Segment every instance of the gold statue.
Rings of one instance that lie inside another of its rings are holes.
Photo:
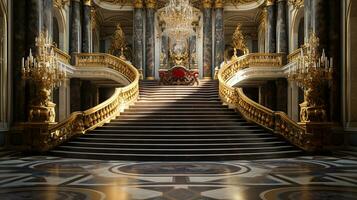
[[[241,24],[238,23],[235,31],[232,38],[232,45],[234,49],[234,56],[237,56],[237,51],[238,49],[243,51],[244,55],[245,55],[249,53],[249,49],[247,47],[246,41],[244,36],[241,31]]]
[[[126,48],[127,43],[126,45],[125,35],[119,23],[112,37],[112,41],[111,46],[109,50],[109,54],[115,55],[113,54],[117,51],[120,51],[121,53],[120,58],[125,60],[126,59],[124,55],[124,51]]]

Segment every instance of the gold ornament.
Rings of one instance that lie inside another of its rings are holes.
[[[146,0],[145,4],[146,2],[146,7],[151,9],[155,9],[156,5],[156,0]]]
[[[55,122],[55,104],[51,100],[50,96],[53,88],[60,86],[61,82],[65,79],[66,73],[59,68],[56,55],[54,51],[54,47],[52,44],[47,31],[39,33],[41,34],[36,39],[36,56],[34,57],[31,50],[29,55],[26,60],[23,57],[22,62],[22,77],[23,79],[32,81],[36,87],[36,96],[32,101],[30,106],[29,121],[34,122]]]
[[[119,57],[124,60],[126,59],[124,55],[124,51],[126,48],[127,43],[126,42],[125,35],[120,25],[121,24],[118,24],[114,33],[112,37],[112,41],[111,46],[109,50],[109,53],[113,55],[118,51],[122,52],[121,53]]]
[[[331,56],[330,60],[325,54],[324,49],[322,54],[320,55],[318,51],[319,45],[319,39],[315,33],[311,33],[309,41],[305,46],[306,50],[306,54],[302,48],[301,50],[301,54],[297,62],[298,62],[297,66],[293,69],[289,69],[288,79],[297,83],[298,86],[304,89],[304,102],[300,104],[300,118],[302,123],[311,122],[324,122],[327,120],[326,111],[326,103],[324,99],[327,84],[332,80],[333,66],[333,59]]]
[[[296,9],[300,9],[299,8],[303,7],[304,3],[304,0],[289,0],[289,4],[294,5],[292,6]]]
[[[241,31],[241,24],[238,23],[235,31],[232,38],[232,45],[234,49],[234,54],[235,58],[237,56],[236,51],[238,50],[242,50],[244,54],[245,55],[249,53],[249,49],[247,47],[246,41],[244,36]]]
[[[53,2],[54,6],[55,6],[60,9],[62,9],[67,5],[69,4],[70,0],[54,0]]]

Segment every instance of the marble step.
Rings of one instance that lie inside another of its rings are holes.
[[[286,145],[287,143],[281,140],[274,141],[254,142],[234,142],[212,143],[199,143],[201,142],[193,143],[174,143],[170,144],[162,143],[156,143],[149,144],[141,143],[137,143],[131,142],[133,143],[107,142],[101,142],[95,141],[91,142],[85,141],[72,140],[64,145],[85,146],[97,146],[111,148],[139,148],[160,149],[164,148],[175,149],[187,149],[216,148],[220,148],[243,147],[255,147],[253,146],[266,147]]]
[[[199,154],[210,154],[214,153],[215,154],[219,153],[220,154],[243,153],[247,153],[252,151],[256,153],[258,152],[275,151],[290,151],[295,149],[290,146],[284,145],[286,146],[268,147],[246,147],[248,148],[240,147],[242,148],[237,147],[225,148],[191,149],[165,149],[167,148],[159,149],[154,149],[148,148],[150,149],[127,148],[118,148],[96,147],[92,147],[71,146],[63,145],[59,150],[64,150],[82,152],[87,152],[110,153],[114,153],[121,154],[125,153],[136,154],[178,154],[183,153],[188,155]]]
[[[140,121],[126,120],[112,121],[110,123],[106,123],[104,126],[108,125],[115,126],[125,127],[130,126],[149,126],[147,125],[154,126],[173,126],[177,127],[184,126],[204,126],[210,128],[210,127],[221,126],[225,127],[226,126],[246,126],[244,125],[250,126],[250,125],[254,126],[253,124],[245,121],[240,121],[242,122],[236,121],[202,121],[198,122],[192,121],[180,121],[182,122],[174,121],[167,121],[169,120],[163,121],[157,121],[149,120],[145,121],[141,120]]]
[[[166,154],[162,153],[158,154],[152,154],[148,153],[144,154],[130,153],[112,153],[90,152],[71,151],[57,150],[53,150],[51,153],[58,156],[87,159],[96,159],[101,160],[105,159],[110,160],[131,160],[138,161],[136,160],[147,161],[208,161],[231,160],[240,160],[261,159],[282,158],[286,157],[290,158],[292,157],[301,155],[302,151],[301,150],[279,151],[250,152],[242,153],[217,153],[191,154]]]
[[[155,118],[146,116],[145,118],[138,118],[134,116],[130,116],[122,117],[124,116],[119,116],[109,122],[127,122],[131,123],[136,122],[150,122],[157,123],[155,122],[164,123],[168,123],[166,122],[173,123],[183,123],[190,122],[201,123],[201,122],[205,123],[209,123],[224,122],[230,123],[239,122],[247,122],[247,121],[239,117],[239,116],[231,118],[182,118]]]
[[[241,143],[245,143],[258,142],[262,143],[267,142],[277,141],[279,140],[275,137],[270,137],[258,138],[254,137],[234,138],[185,138],[176,139],[178,138],[96,138],[84,137],[80,137],[75,139],[75,141],[97,142],[108,143],[116,142],[125,143],[130,143],[153,144],[163,143],[172,144],[181,144],[185,143],[190,144],[199,142],[203,144],[222,143],[228,142]]]
[[[194,125],[179,126],[173,125],[166,125],[156,126],[149,124],[151,125],[139,125],[135,123],[128,125],[125,126],[112,124],[112,122],[101,127],[98,127],[97,130],[106,129],[118,130],[122,129],[131,130],[138,130],[142,129],[149,130],[165,130],[169,131],[178,130],[198,130],[210,132],[214,130],[218,132],[226,130],[234,130],[238,131],[243,130],[258,131],[262,131],[263,129],[256,127],[258,126],[248,125],[244,126],[238,125],[226,125],[204,126],[200,124]]]

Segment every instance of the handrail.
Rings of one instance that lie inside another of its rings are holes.
[[[302,47],[295,50],[290,54],[287,57],[288,63],[294,62],[298,60],[300,56],[301,52],[302,49],[304,52],[304,56],[307,52],[305,51],[307,51],[307,47],[303,45]]]
[[[268,57],[263,54],[249,54],[237,58],[233,58],[232,61],[219,70],[218,76],[219,84],[219,94],[222,101],[230,107],[238,110],[246,120],[250,121],[262,126],[267,129],[281,135],[295,145],[307,151],[315,151],[314,146],[312,144],[314,139],[312,134],[310,134],[302,127],[294,121],[289,118],[284,112],[275,112],[261,105],[247,97],[244,93],[242,88],[234,88],[226,83],[240,70],[255,65],[255,63],[260,57],[264,58]],[[280,54],[270,54],[269,58],[276,61],[274,65],[276,67],[282,66],[282,59]],[[266,62],[266,67],[271,67],[270,63]],[[264,59],[260,63],[262,66],[264,63]]]
[[[57,58],[61,61],[66,64],[69,64],[70,62],[71,56],[66,53],[65,52],[61,50],[56,47],[54,47],[54,53],[55,53]]]
[[[117,116],[126,108],[137,100],[139,96],[139,80],[140,76],[138,70],[130,64],[120,58],[107,54],[77,54],[75,58],[76,60],[76,67],[85,66],[105,66],[116,70],[124,75],[131,83],[125,87],[117,88],[114,93],[109,99],[94,107],[82,112],[74,112],[65,120],[49,128],[49,133],[43,146],[40,150],[42,151],[46,151],[66,141],[72,137],[77,135],[86,133],[86,132],[104,124]]]

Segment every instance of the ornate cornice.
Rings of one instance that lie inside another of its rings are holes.
[[[156,2],[157,4],[156,0],[146,0],[145,3],[147,8],[151,9],[155,9],[156,7]]]
[[[304,3],[304,0],[290,0],[288,1],[291,6],[292,4],[295,9],[299,9],[299,8],[303,7]]]
[[[263,1],[264,0],[190,0],[191,3],[194,7],[199,8],[212,8],[213,6],[216,8],[221,8],[227,5],[239,6]],[[112,4],[118,6],[126,6],[131,5],[135,8],[142,8],[145,6],[148,8],[153,8],[153,5],[155,5],[155,8],[160,8],[164,7],[167,3],[167,0],[97,0],[98,3],[103,3]]]
[[[224,6],[224,0],[215,0],[215,8],[223,8]]]
[[[143,0],[134,0],[133,3],[134,8],[139,8],[137,9],[143,8],[144,5]]]
[[[266,3],[267,7],[268,6],[274,5],[276,0],[267,0]]]
[[[53,2],[54,6],[60,9],[62,9],[67,5],[69,4],[70,0],[54,0]]]
[[[83,0],[83,5],[90,6],[92,5],[92,0]]]
[[[210,0],[202,0],[203,9],[204,8],[212,8],[212,1]]]

